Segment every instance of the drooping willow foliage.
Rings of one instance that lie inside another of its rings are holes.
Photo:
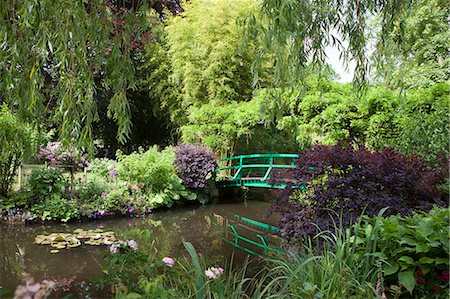
[[[17,108],[26,118],[39,121],[45,120],[59,128],[59,138],[66,142],[74,142],[80,145],[90,145],[93,137],[92,125],[98,119],[96,94],[100,88],[109,94],[108,117],[116,121],[118,128],[117,138],[120,142],[124,142],[130,132],[131,120],[127,91],[136,88],[135,67],[133,62],[143,43],[152,38],[152,22],[158,21],[157,15],[152,16],[150,10],[145,1],[120,1],[94,0],[90,1],[58,0],[12,0],[0,2],[0,101],[4,101]]]
[[[337,47],[345,61],[354,60],[356,64],[355,71],[355,83],[362,88],[368,77],[369,55],[369,41],[367,31],[373,30],[374,18],[381,17],[379,39],[374,42],[382,44],[386,39],[395,40],[398,44],[403,40],[404,18],[415,0],[288,0],[262,0],[262,17],[258,18],[254,16],[248,18],[248,39],[259,39],[264,47],[254,64],[255,74],[255,80],[257,80],[257,70],[264,57],[269,53],[274,56],[274,74],[277,82],[282,84],[289,83],[304,79],[306,75],[308,62],[317,67],[323,66],[326,57],[325,48],[330,45]],[[384,49],[380,45],[377,49]]]
[[[247,18],[245,39],[254,47],[239,54],[236,48],[243,36],[235,33],[241,30],[225,13],[218,21],[224,19],[228,25],[206,26],[201,17],[196,25],[186,24],[189,14],[169,26],[167,31],[169,36],[177,25],[187,26],[178,31],[180,39],[174,39],[174,48],[169,42],[168,51],[161,47],[165,55],[159,55],[153,47],[144,47],[145,42],[157,40],[154,29],[165,11],[175,15],[183,10],[177,0],[0,0],[0,102],[7,102],[10,107],[16,107],[23,118],[52,125],[58,129],[58,136],[63,142],[87,146],[92,144],[94,123],[98,120],[98,107],[108,107],[108,117],[114,120],[118,126],[117,138],[121,142],[126,142],[132,126],[129,96],[139,80],[138,66],[145,66],[149,56],[165,61],[160,65],[170,65],[169,71],[159,72],[150,67],[144,70],[152,73],[148,78],[167,75],[169,84],[154,90],[158,99],[174,86],[175,109],[179,102],[192,104],[191,93],[186,92],[180,78],[190,76],[185,82],[198,91],[198,102],[211,98],[249,100],[252,93],[248,69],[252,66],[255,81],[273,83],[272,77],[266,74],[272,65],[268,61],[273,61],[275,82],[279,84],[305,80],[310,71],[324,64],[326,46],[334,43],[341,51],[342,57],[356,62],[355,80],[360,88],[367,79],[370,53],[369,47],[375,48],[383,61],[397,61],[392,45],[404,43],[405,20],[410,17],[414,4],[427,2],[423,0],[269,0],[255,1],[262,9],[252,9],[253,15]],[[445,61],[447,35],[444,33],[446,22],[439,21],[435,27],[442,31],[440,42],[425,52],[433,54],[437,48],[443,53],[441,59]],[[438,77],[446,79],[440,63],[435,69]],[[418,53],[416,38],[411,38],[409,45]],[[253,3],[236,1],[236,10]],[[204,9],[199,16],[214,16],[213,11]],[[376,30],[375,41],[369,41],[368,31]],[[444,0],[433,0],[437,7],[445,7]],[[420,23],[426,27],[428,19],[420,18]],[[157,105],[166,110],[163,99]],[[208,55],[212,49],[221,56]],[[421,39],[421,44],[428,45],[428,39]],[[411,51],[403,50],[402,55],[411,55]],[[414,36],[423,36],[422,31],[418,30]],[[184,91],[181,102],[178,90]],[[428,68],[420,73],[428,74]],[[188,35],[183,29],[190,29]]]

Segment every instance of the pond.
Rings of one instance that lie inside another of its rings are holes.
[[[108,247],[104,246],[93,246],[84,244],[80,247],[60,250],[57,254],[50,253],[51,247],[47,245],[40,245],[34,244],[35,237],[40,234],[49,234],[55,232],[71,233],[76,229],[90,230],[97,229],[114,232],[117,239],[134,239],[138,242],[140,250],[154,246],[162,257],[175,255],[183,240],[191,242],[200,254],[212,259],[226,261],[234,254],[234,263],[241,263],[248,254],[227,242],[223,238],[233,240],[233,236],[223,226],[233,221],[235,215],[250,218],[254,220],[273,224],[274,219],[264,220],[263,216],[270,203],[259,201],[246,201],[238,203],[223,203],[192,207],[180,207],[169,210],[157,211],[147,218],[120,218],[84,223],[34,225],[0,225],[0,285],[10,290],[10,296],[21,281],[22,272],[30,273],[38,282],[45,279],[56,281],[59,288],[57,295],[62,295],[67,291],[77,298],[105,297],[105,291],[96,290],[93,279],[102,275],[101,266]],[[256,232],[250,228],[246,229],[239,228],[239,234],[256,240]],[[263,252],[250,246],[253,251]],[[19,255],[19,248],[23,255]]]

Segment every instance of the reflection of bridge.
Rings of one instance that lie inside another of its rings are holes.
[[[216,184],[218,188],[238,187],[242,186],[249,187],[276,188],[284,189],[289,181],[282,181],[275,184],[269,182],[271,175],[272,169],[290,169],[295,168],[294,159],[299,158],[298,154],[252,154],[250,155],[242,155],[221,159],[218,161],[219,167],[216,171],[218,179],[217,178]],[[301,183],[295,182],[291,182],[295,188],[299,188],[303,189],[306,187]]]
[[[222,240],[248,253],[260,256],[262,248],[262,254],[267,254],[270,252],[280,254],[285,254],[285,252],[279,249],[281,241],[277,235],[281,232],[281,228],[247,218],[235,215],[231,218],[224,217],[217,214],[213,214],[205,217],[209,227],[213,226],[220,227],[224,230],[224,234]]]

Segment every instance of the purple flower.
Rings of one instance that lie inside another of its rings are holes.
[[[101,195],[102,197],[106,197],[107,195],[107,193],[106,192],[102,192]]]
[[[175,260],[173,258],[169,257],[164,257],[162,260],[163,263],[168,267],[173,267],[175,263]]]

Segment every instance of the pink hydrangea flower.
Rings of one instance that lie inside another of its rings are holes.
[[[169,267],[173,267],[175,263],[175,260],[173,258],[169,257],[164,257],[162,260],[162,261],[165,265]]]

